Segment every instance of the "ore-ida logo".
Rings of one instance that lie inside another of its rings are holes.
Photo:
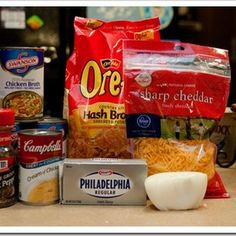
[[[101,169],[96,172],[91,173],[79,179],[79,188],[87,194],[94,197],[99,198],[115,198],[123,195],[130,191],[132,188],[132,181],[126,176],[120,173],[116,172],[114,172],[110,169]]]

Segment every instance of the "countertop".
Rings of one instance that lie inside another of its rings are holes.
[[[20,202],[11,207],[0,209],[0,226],[76,226],[74,227],[83,226],[127,226],[131,227],[136,226],[203,226],[236,226],[236,164],[229,168],[217,168],[218,173],[219,173],[230,196],[228,199],[204,199],[200,208],[194,210],[180,211],[159,211],[148,201],[146,206],[102,206],[98,205],[94,206],[84,205],[63,205],[57,204],[46,206],[33,206],[25,205]]]

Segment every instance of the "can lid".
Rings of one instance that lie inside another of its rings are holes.
[[[10,109],[2,108],[0,108],[0,124],[1,126],[6,125],[14,125],[15,119],[15,114],[14,110]]]

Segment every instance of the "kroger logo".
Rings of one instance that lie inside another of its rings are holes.
[[[148,128],[151,123],[151,120],[149,116],[147,115],[140,115],[137,119],[137,125],[142,128]]]

